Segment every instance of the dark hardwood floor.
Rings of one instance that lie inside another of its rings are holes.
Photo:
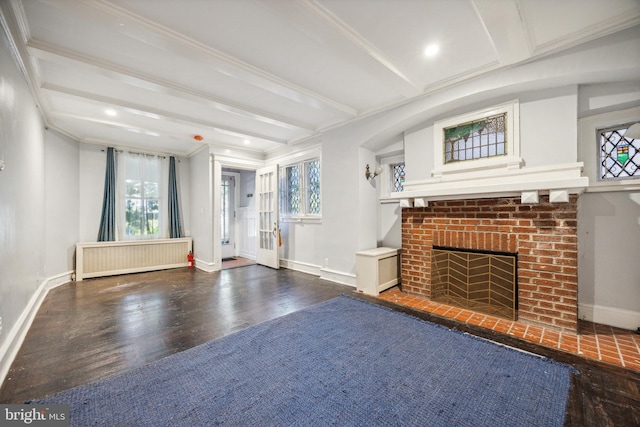
[[[566,421],[567,426],[640,426],[640,373],[594,361],[520,340],[491,331],[356,293],[353,288],[322,280],[316,277],[286,269],[275,270],[255,265],[212,273],[183,269],[120,276],[69,283],[52,290],[44,301],[0,391],[0,403],[19,403],[130,370],[150,362],[267,320],[300,310],[344,293],[496,341],[549,357],[574,366],[580,373],[573,376]]]

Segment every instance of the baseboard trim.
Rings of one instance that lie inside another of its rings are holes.
[[[0,385],[3,384],[11,366],[20,349],[38,311],[42,303],[50,290],[71,281],[75,271],[70,271],[44,279],[34,293],[16,323],[9,332],[7,339],[0,348]]]
[[[195,267],[198,269],[206,272],[209,273],[220,270],[220,265],[215,262],[211,263],[207,262],[197,259],[195,259]]]
[[[320,276],[320,267],[316,265],[281,258],[279,261],[281,267],[301,272],[317,276]]]
[[[256,255],[255,252],[252,253],[245,251],[240,250],[239,255],[240,257],[249,259],[254,260],[256,259]]]
[[[324,280],[346,285],[356,287],[356,278],[355,274],[351,274],[325,268],[317,265],[281,258],[280,263],[281,267],[317,276]]]
[[[603,306],[580,303],[578,305],[578,317],[581,319],[596,323],[608,325],[616,327],[635,331],[640,325],[640,312]]]
[[[321,268],[320,273],[320,278],[326,280],[354,287],[356,287],[356,275],[337,271],[325,268]]]

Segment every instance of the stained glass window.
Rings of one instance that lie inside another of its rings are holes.
[[[314,159],[297,164],[288,166],[282,168],[281,189],[280,187],[281,201],[281,215],[286,216],[320,215],[321,211],[320,172],[320,159]]]
[[[405,180],[405,166],[404,161],[403,163],[391,164],[392,176],[392,191],[397,192],[403,192],[403,187]]]
[[[507,142],[505,136],[505,125],[506,113],[496,115],[457,125],[452,127],[444,128],[444,136],[445,164],[450,163],[506,155]]]
[[[624,136],[629,126],[616,127],[598,130],[600,150],[600,162],[601,168],[600,179],[604,180],[617,179],[624,179],[640,177],[640,139],[635,139]]]

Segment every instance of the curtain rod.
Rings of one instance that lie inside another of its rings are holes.
[[[140,152],[130,151],[126,151],[130,154],[140,155],[151,156],[155,156],[159,158],[163,159],[167,158],[167,156],[156,154]],[[124,151],[125,150],[119,149],[115,149],[114,147],[114,151],[118,153],[123,153]],[[102,149],[100,151],[105,153],[106,149]],[[180,162],[180,160],[176,158],[177,161]]]

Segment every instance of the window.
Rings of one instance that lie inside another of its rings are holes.
[[[154,155],[126,153],[121,157],[122,163],[119,170],[123,171],[120,175],[124,181],[121,192],[122,209],[121,232],[123,239],[157,238],[161,236],[161,204],[162,159]]]
[[[432,172],[433,178],[439,179],[448,174],[468,173],[482,169],[486,170],[497,169],[519,169],[524,164],[520,156],[519,129],[519,100],[510,102],[439,121],[434,123],[434,168]]]
[[[403,185],[405,181],[405,163],[403,162],[401,163],[391,164],[391,170],[392,174],[391,178],[392,182],[391,183],[391,187],[393,192],[403,192]]]
[[[229,230],[231,203],[231,181],[223,176],[221,183],[221,241],[222,245],[230,243],[230,230]]]
[[[600,171],[599,178],[602,180],[619,180],[640,177],[640,139],[627,138],[624,135],[630,125],[601,129],[598,130],[600,161]]]
[[[281,197],[280,195],[281,205],[280,209],[282,217],[320,216],[321,212],[320,171],[320,159],[313,159],[299,163],[286,166],[281,169]]]
[[[506,155],[505,128],[506,113],[497,115],[446,128],[444,128],[444,136],[445,164],[456,162]]]

